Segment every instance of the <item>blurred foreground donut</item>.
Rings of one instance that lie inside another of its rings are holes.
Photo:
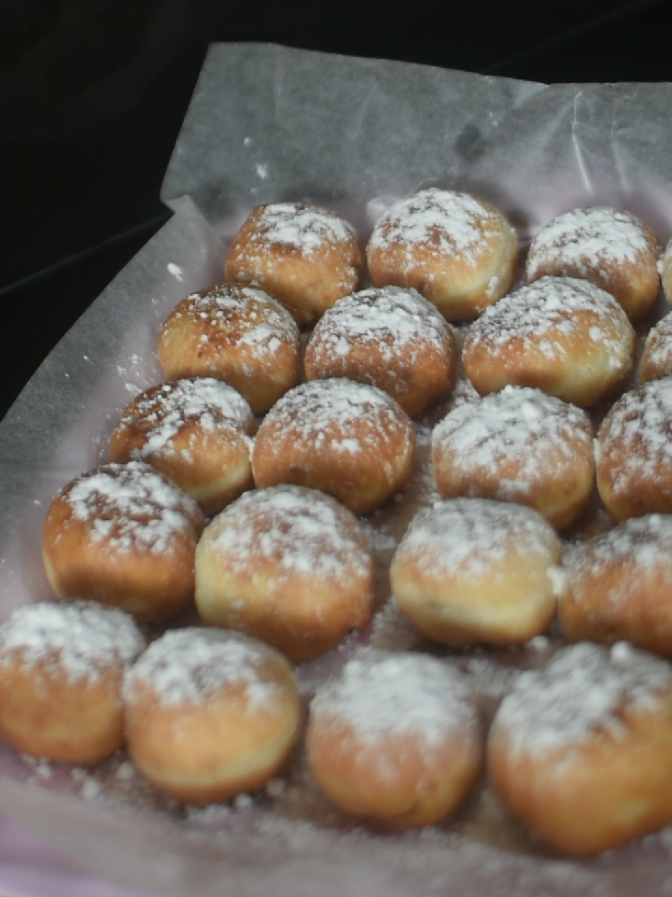
[[[463,361],[467,376],[481,395],[501,390],[507,384],[536,387],[547,393],[581,406],[591,406],[611,396],[624,387],[633,365],[636,343],[635,333],[624,312],[613,297],[590,282],[566,277],[545,277],[503,298],[472,325],[464,342]]]
[[[672,655],[672,603],[669,598],[672,585],[672,516],[653,514],[638,518],[633,518],[581,545],[572,558],[559,602],[559,618],[564,636],[571,641],[589,640],[609,644],[625,639],[640,648],[668,657]]]
[[[245,397],[255,414],[264,412],[285,392],[300,380],[300,349],[298,328],[286,309],[262,290],[250,287],[225,284],[190,295],[176,306],[163,324],[158,343],[158,356],[166,378],[172,380],[188,377],[213,377],[229,384]]]
[[[548,223],[532,241],[526,263],[527,279],[531,282],[547,275],[571,277],[585,279],[611,294],[623,308],[632,322],[641,319],[653,306],[658,295],[660,283],[657,265],[661,250],[660,241],[648,226],[630,212],[607,207],[590,207],[566,212]]]
[[[393,828],[413,828],[437,823],[458,807],[477,781],[482,763],[484,745],[478,710],[461,673],[437,659],[418,654],[369,651],[349,661],[338,678],[321,687],[311,703],[307,739],[308,760],[318,785],[334,804],[347,814],[377,820]]]
[[[74,763],[92,763],[115,752],[124,743],[124,725],[122,701],[122,684],[125,671],[146,646],[133,618],[121,611],[92,602],[77,601],[73,603],[47,602],[20,607],[0,628],[0,736],[20,751],[58,761]]]
[[[649,381],[624,394],[612,407],[604,419],[598,431],[596,446],[596,476],[599,493],[609,513],[618,521],[651,513],[672,513],[672,378]]]
[[[351,629],[363,627],[370,621],[373,609],[373,570],[365,534],[353,514],[325,493],[297,486],[277,486],[248,493],[215,518],[205,530],[197,548],[196,561],[196,603],[203,621],[209,624],[242,630],[275,646],[295,662],[308,660],[336,646]]]
[[[508,386],[474,404],[464,404],[451,411],[435,428],[432,435],[432,459],[434,479],[440,495],[444,498],[463,496],[481,497],[524,504],[538,511],[556,527],[561,528],[573,523],[587,507],[594,489],[593,428],[585,411],[535,389]]]
[[[302,203],[277,203],[255,207],[234,238],[225,261],[225,277],[231,283],[247,283],[259,286],[287,307],[299,323],[308,323],[316,319],[340,297],[351,293],[361,285],[364,265],[363,254],[353,227],[333,211]]]
[[[562,650],[543,671],[524,673],[502,703],[491,726],[488,749],[489,778],[496,792],[510,811],[557,851],[571,855],[589,855],[617,847],[660,828],[672,821],[672,671],[668,663],[620,642],[610,649],[585,642]]]
[[[152,643],[127,675],[124,689],[128,748],[132,760],[151,782],[180,801],[198,804],[217,802],[261,786],[283,766],[295,742],[300,718],[300,702],[292,670],[286,659],[269,646],[241,634],[217,629],[189,628],[169,631]]]
[[[414,290],[387,287],[379,289],[371,288],[340,299],[328,310],[315,327],[307,345],[304,360],[305,375],[307,380],[341,377],[377,386],[392,396],[411,417],[418,415],[429,405],[449,392],[455,380],[458,350],[454,333],[435,307]]]
[[[639,365],[639,382],[646,382],[672,375],[672,313],[668,313],[652,328],[647,335]]]
[[[501,212],[487,202],[466,193],[430,188],[392,204],[375,226],[366,250],[370,276],[375,287],[391,285],[415,289],[437,306],[446,319],[456,321],[475,317],[507,292],[513,280],[518,250],[516,233]]]
[[[257,424],[247,401],[232,387],[218,380],[204,377],[178,380],[152,387],[139,395],[128,405],[119,424],[112,433],[109,446],[110,461],[123,463],[133,459],[145,461],[173,481],[197,502],[206,515],[214,514],[252,485],[250,459],[252,435],[256,432]]]
[[[42,544],[45,568],[52,587],[61,599],[87,598],[122,608],[143,621],[164,619],[185,608],[193,599],[195,546],[204,524],[203,516],[196,503],[166,478],[144,462],[134,461],[125,464],[108,464],[80,476],[63,488],[52,501],[44,522]]]
[[[252,464],[255,483],[260,488],[287,482],[322,490],[338,499],[357,515],[368,514],[405,485],[410,475],[415,441],[413,425],[399,404],[379,388],[338,378],[304,383],[290,391],[269,411],[259,429],[253,449]]]
[[[556,604],[554,575],[561,556],[560,542],[553,528],[536,512],[524,506],[475,498],[460,498],[442,502],[420,512],[412,521],[394,555],[390,570],[392,592],[401,610],[426,637],[455,646],[466,646],[482,642],[503,645],[521,643],[544,631],[554,616]]]

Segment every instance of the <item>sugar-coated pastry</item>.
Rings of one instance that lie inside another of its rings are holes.
[[[249,283],[260,287],[285,305],[299,323],[308,323],[316,319],[339,298],[359,288],[363,278],[364,258],[354,227],[332,211],[304,203],[285,202],[258,206],[253,210],[234,238],[226,257],[225,272],[227,280],[233,283]]]
[[[188,296],[173,309],[164,323],[158,340],[158,356],[166,378],[172,380],[188,377],[211,377],[225,381],[245,397],[255,414],[264,412],[285,392],[299,381],[301,371],[299,330],[290,314],[279,302],[260,289],[248,286],[224,284]]]
[[[128,750],[135,765],[155,785],[182,802],[198,804],[217,802],[259,787],[278,772],[288,758],[297,737],[300,719],[300,700],[290,663],[278,652],[259,641],[229,630],[190,628],[169,631],[153,642],[127,674],[124,687]]]
[[[368,514],[405,485],[410,475],[415,441],[413,424],[398,403],[379,388],[342,378],[311,381],[297,386],[280,399],[264,418],[255,440],[252,458],[253,477],[258,488],[289,482],[321,490],[335,497],[358,515]]]
[[[107,464],[75,478],[58,493],[47,511],[42,534],[43,557],[48,578],[57,595],[63,599],[87,598],[122,608],[144,621],[164,619],[185,608],[193,600],[195,547],[205,522],[197,504],[169,480],[142,461],[132,461],[127,464]]]
[[[661,278],[663,293],[668,304],[672,306],[672,239],[670,239],[666,245],[659,261],[659,271]]]
[[[527,281],[534,281],[547,275],[575,277],[588,280],[614,296],[632,321],[641,319],[652,307],[658,295],[660,283],[657,265],[661,250],[659,239],[646,224],[630,212],[607,207],[599,206],[573,210],[560,215],[544,226],[531,243],[526,263]]]
[[[672,378],[666,378],[645,383],[623,395],[609,410],[598,431],[596,445],[596,477],[599,493],[609,513],[618,521],[651,513],[672,513]]]
[[[559,601],[558,612],[563,633],[569,641],[589,640],[609,644],[625,639],[640,648],[668,657],[672,655],[672,603],[669,598],[672,585],[672,515],[649,514],[639,518],[633,518],[581,545],[571,559]]]
[[[63,762],[92,763],[109,755],[121,747],[124,741],[122,686],[125,671],[145,647],[145,642],[132,617],[115,608],[107,608],[95,602],[77,601],[72,603],[47,602],[22,606],[0,627],[0,737],[22,752]]]
[[[374,227],[366,252],[370,276],[375,287],[394,285],[414,288],[437,306],[446,319],[457,321],[475,317],[507,292],[513,280],[518,250],[516,233],[500,211],[488,203],[470,194],[435,188],[429,188],[392,204]]]
[[[459,498],[440,502],[416,514],[395,553],[390,570],[392,592],[400,609],[426,637],[455,646],[466,646],[482,642],[503,645],[521,643],[545,631],[556,611],[556,567],[560,561],[561,547],[555,531],[536,511],[520,505],[475,498]]]
[[[307,344],[304,360],[305,375],[308,380],[341,377],[378,386],[394,398],[411,417],[418,415],[429,405],[449,392],[455,380],[458,351],[456,339],[452,329],[434,306],[414,290],[390,286],[382,288],[370,288],[340,299],[330,308],[316,325]]]
[[[508,809],[553,848],[564,854],[586,856],[614,848],[668,825],[672,820],[672,671],[668,663],[620,642],[610,649],[584,642],[561,650],[544,671],[524,673],[499,707],[490,731],[488,747],[488,771],[491,784]]]
[[[168,477],[196,501],[207,516],[216,513],[252,485],[250,457],[252,443],[249,437],[256,433],[257,425],[248,402],[231,386],[214,378],[201,377],[177,380],[152,387],[139,395],[127,406],[120,422],[113,432],[109,444],[110,461],[123,463],[132,459],[143,460]]]
[[[432,464],[435,483],[441,497],[475,496],[524,504],[537,510],[556,527],[561,528],[573,523],[587,507],[594,489],[593,428],[585,411],[535,389],[507,385],[501,392],[487,396],[479,402],[455,407],[435,428],[432,435]]]
[[[668,313],[652,327],[647,335],[639,365],[639,381],[644,382],[665,377],[672,375],[672,313]]]
[[[365,535],[356,517],[332,497],[313,489],[288,485],[249,492],[218,515],[204,531],[196,553],[196,604],[204,623],[241,630],[275,646],[295,662],[308,660],[336,646],[351,629],[364,627],[371,619],[373,608],[373,567]]]
[[[634,363],[636,335],[623,310],[612,296],[592,283],[574,278],[547,276],[503,298],[470,327],[463,346],[463,364],[468,377],[481,395],[501,390],[507,384],[535,387],[585,408],[610,397],[624,387]]]
[[[370,650],[350,660],[338,677],[319,689],[311,703],[307,739],[308,763],[319,786],[335,805],[349,815],[376,820],[394,828],[414,828],[437,823],[459,806],[476,782],[482,765],[484,742],[478,710],[462,675],[438,659],[414,653],[388,653]]]

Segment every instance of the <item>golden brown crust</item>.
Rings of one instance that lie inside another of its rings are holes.
[[[316,319],[339,298],[358,289],[362,281],[364,265],[363,254],[354,230],[348,223],[331,211],[302,203],[278,203],[255,207],[234,238],[225,261],[225,276],[231,283],[247,283],[259,286],[286,306],[301,325]]]
[[[647,336],[640,361],[638,374],[640,382],[646,382],[672,375],[672,314],[667,314],[650,330]]]
[[[516,234],[501,212],[488,203],[468,194],[431,188],[393,204],[374,227],[366,252],[371,279],[375,287],[391,285],[415,289],[436,305],[447,320],[459,321],[475,317],[507,292],[513,280],[518,250]]]
[[[176,306],[165,321],[159,337],[158,356],[167,380],[173,380],[189,377],[212,377],[225,381],[243,395],[255,413],[263,413],[300,378],[300,349],[298,328],[286,310],[274,299],[260,289],[237,285],[221,285],[189,296]]]

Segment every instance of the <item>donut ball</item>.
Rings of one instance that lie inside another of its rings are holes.
[[[198,505],[169,480],[143,461],[132,461],[127,464],[107,464],[75,478],[59,492],[50,505],[43,525],[42,550],[47,575],[56,594],[63,599],[88,598],[123,609],[143,621],[164,619],[185,608],[193,599],[195,546],[204,525],[203,517]]]
[[[366,249],[369,272],[374,287],[393,285],[415,289],[437,306],[446,319],[456,321],[473,318],[508,292],[513,279],[517,260],[518,245],[516,233],[501,212],[487,202],[466,193],[430,188],[392,204],[375,226]]]
[[[649,513],[672,513],[672,379],[665,378],[645,383],[623,395],[609,410],[598,431],[596,445],[596,477],[599,493],[607,510],[617,522]]]
[[[133,618],[118,609],[105,607],[94,602],[77,601],[72,603],[47,602],[20,607],[0,628],[0,737],[21,752],[58,761],[85,764],[100,760],[120,748],[124,741],[122,686],[125,671],[146,646]]]
[[[437,659],[415,653],[387,653],[370,651],[349,661],[338,677],[321,688],[311,702],[307,738],[308,762],[321,791],[345,814],[376,820],[397,829],[420,827],[437,823],[458,807],[475,784],[482,765],[484,742],[478,710],[461,673]]]
[[[120,422],[113,432],[109,444],[110,461],[123,463],[133,459],[145,461],[173,481],[197,502],[205,515],[213,515],[252,485],[250,458],[252,444],[250,438],[256,431],[257,425],[248,402],[232,387],[216,379],[204,377],[178,380],[152,387],[139,395],[127,407]]]
[[[215,518],[205,530],[197,548],[196,561],[196,604],[204,623],[243,631],[275,646],[295,662],[309,660],[336,646],[351,629],[364,627],[371,619],[373,608],[373,568],[366,537],[356,517],[331,497],[312,489],[290,485],[272,487],[248,493]]]
[[[672,822],[672,671],[668,663],[620,642],[610,649],[584,642],[561,650],[544,671],[523,673],[498,709],[491,728],[487,752],[490,781],[502,802],[540,838],[560,853],[584,857],[617,847]]]
[[[437,490],[443,498],[469,496],[521,503],[535,509],[555,526],[561,528],[573,523],[587,507],[593,492],[595,473],[592,425],[586,412],[557,398],[531,388],[507,386],[501,392],[489,395],[479,402],[455,407],[435,428],[432,435],[432,467]]]
[[[560,215],[545,226],[532,241],[526,263],[527,281],[535,281],[547,275],[575,277],[587,280],[614,296],[632,321],[641,319],[652,307],[657,299],[660,283],[657,264],[661,249],[659,239],[648,226],[628,211],[599,206],[570,211]]]
[[[244,396],[255,414],[265,412],[285,392],[299,381],[301,374],[299,327],[281,304],[261,290],[252,287],[226,284],[189,295],[174,308],[164,323],[159,338],[157,354],[167,380],[174,380],[189,377],[212,377],[226,382]]]
[[[624,312],[612,296],[590,282],[572,278],[547,276],[503,298],[471,326],[464,342],[462,358],[466,374],[481,395],[498,391],[508,384],[535,387],[579,406],[591,406],[610,397],[624,387],[634,363],[636,344],[635,333]]]
[[[288,482],[321,490],[335,497],[357,515],[368,514],[406,484],[410,475],[415,441],[413,425],[399,404],[379,388],[342,378],[311,381],[297,386],[280,399],[263,420],[255,440],[252,458],[253,476],[258,489]]]
[[[665,656],[672,656],[672,606],[669,601],[672,590],[672,516],[651,514],[628,520],[582,545],[573,556],[567,571],[566,582],[559,601],[559,618],[564,636],[572,642],[587,640],[609,644],[625,639],[640,648]]]
[[[304,358],[304,369],[307,380],[341,377],[377,386],[392,396],[411,417],[419,415],[431,404],[448,393],[455,382],[458,348],[454,333],[435,307],[414,290],[391,287],[371,288],[340,299],[330,308],[316,325],[308,342]]]
[[[425,637],[458,647],[481,643],[504,645],[521,643],[544,631],[553,618],[556,606],[555,575],[561,554],[560,542],[554,530],[537,512],[523,506],[475,498],[459,498],[440,502],[416,515],[394,554],[390,570],[392,592],[400,609]]]
[[[661,277],[663,292],[668,305],[672,305],[672,238],[666,245],[659,261],[659,270]]]
[[[180,801],[196,804],[214,803],[259,787],[279,771],[288,758],[297,737],[300,719],[300,703],[295,679],[287,659],[263,643],[236,632],[191,627],[167,632],[149,647],[127,674],[124,689],[128,750],[133,763],[156,786]]]
[[[646,382],[672,375],[672,314],[667,314],[648,332],[639,365],[639,382]]]
[[[253,210],[236,235],[226,257],[225,276],[231,283],[248,283],[259,286],[286,306],[299,323],[309,323],[317,318],[339,298],[359,288],[363,278],[364,258],[354,227],[332,211],[307,204],[286,202],[258,206]]]

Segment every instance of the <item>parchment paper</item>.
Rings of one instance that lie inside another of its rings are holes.
[[[50,595],[39,554],[39,532],[46,505],[60,485],[104,459],[107,439],[123,407],[137,392],[162,378],[155,356],[155,338],[168,311],[188,292],[221,280],[225,244],[254,203],[304,198],[339,210],[358,226],[363,240],[390,200],[431,184],[473,190],[498,205],[517,227],[523,244],[547,219],[570,207],[598,202],[624,206],[644,216],[665,241],[672,231],[671,85],[539,85],[391,62],[344,58],[266,45],[214,45],[209,53],[162,187],[162,198],[176,211],[173,217],[105,291],[47,359],[0,426],[0,621],[21,603]],[[199,897],[265,895],[301,897],[444,897],[578,895],[672,894],[672,832],[666,831],[620,851],[582,863],[556,858],[544,851],[474,835],[467,822],[401,835],[381,834],[362,827],[320,826],[275,811],[272,802],[246,801],[189,814],[169,802],[148,799],[122,759],[114,757],[105,768],[109,788],[88,770],[71,771],[27,760],[0,745],[0,810],[24,823],[86,869],[133,889]],[[73,891],[72,868],[58,866],[51,854],[43,856],[43,883],[51,876],[54,896]],[[82,893],[98,896],[128,893],[95,877],[81,876]],[[304,685],[324,673],[328,660],[302,672]],[[37,879],[27,876],[22,887],[38,896]],[[8,862],[0,852],[0,885]]]

